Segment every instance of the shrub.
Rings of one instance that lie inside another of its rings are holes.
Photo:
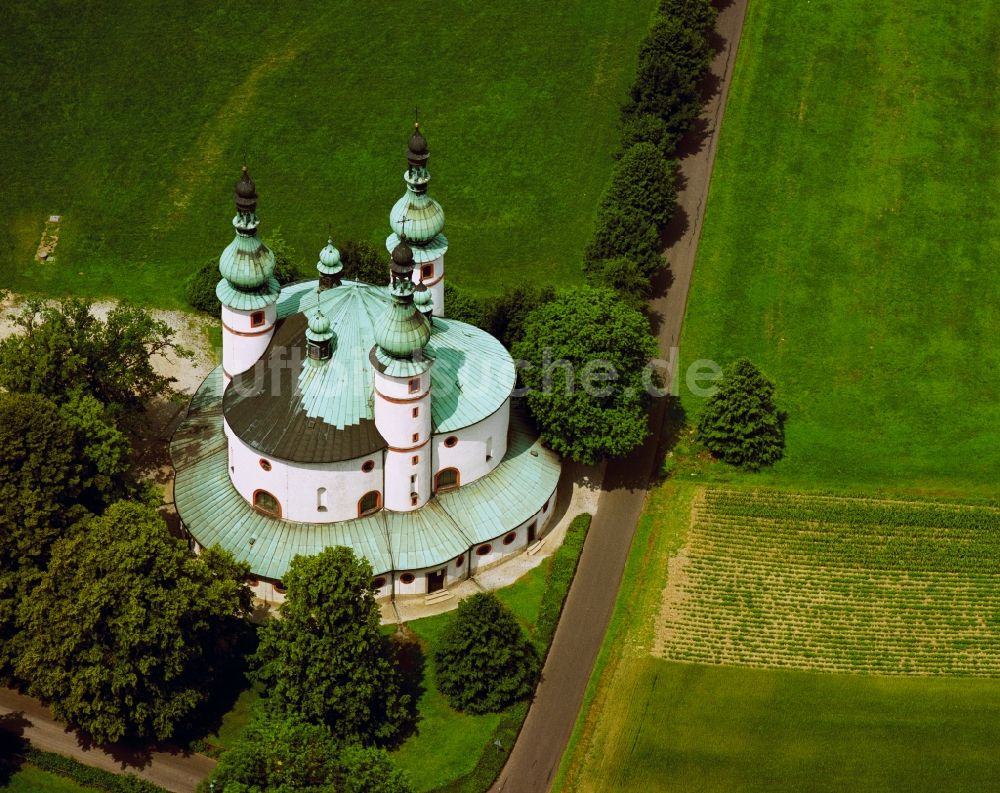
[[[573,518],[567,530],[563,543],[553,558],[547,577],[546,585],[542,598],[535,627],[534,636],[536,644],[547,649],[551,642],[561,615],[567,593],[573,580],[591,521],[592,516],[588,514],[580,514]]]
[[[217,315],[220,309],[219,301],[216,295],[216,287],[221,277],[219,272],[217,259],[212,259],[206,262],[189,276],[185,285],[185,296],[188,303],[191,307],[206,314]]]
[[[460,602],[454,619],[448,626],[434,655],[438,688],[456,709],[475,714],[496,712],[530,696],[540,672],[540,660],[536,648],[527,637],[514,616],[493,593],[480,592]]]
[[[774,386],[749,360],[742,358],[734,362],[726,369],[718,390],[707,402],[698,425],[698,438],[714,456],[730,464],[749,470],[757,470],[761,467],[772,464],[782,457],[784,445],[784,433],[781,418],[773,402]]]
[[[641,271],[634,261],[626,257],[617,257],[613,259],[599,261],[587,272],[588,279],[595,287],[604,287],[615,290],[629,306],[640,311],[644,308],[652,290],[650,277]]]
[[[673,19],[689,29],[695,31],[706,37],[713,28],[717,17],[717,10],[710,0],[660,0],[659,7],[659,14],[666,19]]]
[[[676,143],[666,123],[658,116],[648,113],[643,113],[623,118],[621,125],[621,142],[619,151],[615,155],[616,159],[620,159],[630,148],[639,143],[648,143],[653,145],[662,156],[669,157]]]
[[[498,339],[509,349],[523,337],[525,321],[532,311],[555,298],[555,290],[551,287],[537,287],[526,285],[505,288],[499,297],[484,305],[483,310],[483,329],[490,333]]]

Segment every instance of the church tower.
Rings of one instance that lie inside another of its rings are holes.
[[[236,236],[220,256],[219,269],[222,279],[217,286],[216,294],[221,304],[223,347],[223,372],[227,385],[233,376],[248,370],[261,358],[272,337],[276,320],[276,304],[281,288],[274,277],[275,257],[257,235],[259,220],[256,214],[257,195],[254,183],[245,166],[235,189],[236,214],[233,220]]]
[[[407,186],[406,193],[396,202],[390,213],[390,225],[394,233],[387,238],[386,244],[389,251],[394,251],[402,239],[404,222],[406,240],[412,250],[415,264],[413,282],[425,284],[430,294],[430,298],[422,297],[425,306],[430,308],[434,316],[444,316],[444,256],[448,248],[447,238],[441,233],[444,225],[444,213],[440,204],[428,195],[427,188],[430,176],[427,166],[429,155],[428,146],[417,121],[408,143],[407,158],[408,167],[403,176]]]
[[[375,345],[369,354],[374,370],[374,416],[376,427],[387,443],[384,470],[384,508],[400,512],[416,510],[429,500],[432,488],[431,403],[430,369],[433,363],[423,351],[431,336],[431,320],[420,312],[414,304],[414,253],[404,236],[392,251],[391,280],[391,303],[375,331]]]

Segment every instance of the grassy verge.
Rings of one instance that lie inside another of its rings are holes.
[[[512,747],[527,711],[527,705],[522,703],[498,714],[473,716],[455,711],[436,689],[432,657],[440,636],[454,617],[453,612],[408,623],[407,627],[419,638],[425,657],[423,692],[418,705],[420,716],[417,731],[394,755],[396,763],[408,773],[418,792],[453,793],[481,793],[495,779]],[[580,515],[573,520],[563,543],[553,556],[514,584],[497,591],[497,595],[518,616],[542,651],[547,651],[554,628],[573,577],[590,521],[590,515]]]
[[[952,6],[929,0],[888,0],[882,3],[779,0],[750,4],[721,135],[681,342],[681,373],[698,358],[728,362],[745,354],[777,383],[779,406],[788,411],[786,459],[755,476],[719,474],[740,481],[789,487],[904,490],[916,494],[996,497],[1000,492],[1000,282],[994,273],[1000,252],[1000,127],[996,123],[996,86],[1000,77],[1000,20],[987,0]],[[685,392],[684,407],[693,420],[701,410],[702,399]]]
[[[28,746],[23,751],[25,763],[0,790],[37,793],[67,793],[101,791],[108,793],[162,793],[163,789],[132,774],[117,774],[83,764],[65,756],[47,752]]]
[[[1,786],[0,790],[10,793],[96,793],[97,788],[82,786],[70,779],[41,769],[31,764],[25,764]]]

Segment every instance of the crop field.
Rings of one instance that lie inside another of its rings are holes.
[[[991,0],[952,4],[931,0],[773,0],[750,3],[718,148],[681,343],[681,371],[700,358],[724,364],[747,355],[776,383],[778,406],[788,412],[786,458],[773,468],[740,481],[805,489],[882,489],[945,497],[1000,496],[1000,284],[995,272],[1000,256],[1000,136],[1000,16]],[[697,420],[703,400],[684,390],[684,407],[690,419]]]
[[[106,3],[5,3],[0,36],[0,288],[56,295],[121,296],[166,309],[183,305],[182,277],[220,252],[232,238],[232,189],[245,153],[257,183],[264,239],[278,227],[301,265],[312,266],[327,238],[385,241],[389,209],[404,190],[405,148],[417,105],[430,146],[431,192],[445,207],[449,276],[471,292],[492,293],[510,281],[561,284],[582,280],[581,257],[618,140],[618,107],[633,76],[639,41],[647,29],[656,0],[574,0],[562,3],[484,3],[450,0],[407,8],[392,3],[307,0],[249,6],[241,2]],[[35,258],[43,244],[52,253],[45,264]]]
[[[776,492],[707,488],[695,504],[685,546],[672,558],[658,624],[655,654],[670,660],[843,672],[1000,676],[1000,509],[945,504],[817,496]]]
[[[983,581],[996,576],[997,552],[989,536],[998,526],[997,511],[946,504],[832,499],[739,491],[668,481],[653,492],[637,532],[609,632],[554,788],[559,793],[654,792],[691,793],[839,793],[843,791],[956,792],[1000,789],[1000,680],[994,662],[951,640],[951,634],[976,637],[977,646],[996,655],[996,597],[984,592]],[[713,559],[723,564],[754,555],[759,547],[770,560],[770,572],[693,574],[694,543],[709,521],[752,529],[718,536]],[[679,635],[663,644],[664,583],[668,592],[683,586],[692,596],[678,608],[705,617],[704,622],[673,620]],[[707,663],[663,659],[664,647],[678,656],[683,645]],[[899,598],[883,584],[887,577],[919,593]],[[789,630],[799,619],[798,608],[814,623],[808,635]],[[823,602],[838,597],[849,600],[824,613]],[[704,632],[708,638],[679,640],[680,632]],[[869,599],[874,595],[888,615],[876,615]],[[938,590],[922,585],[931,575],[940,578]],[[876,535],[870,542],[860,538],[863,524]],[[788,527],[783,536],[772,530],[768,521]],[[752,635],[758,630],[773,631],[766,641]],[[811,588],[809,596],[796,596],[795,587]],[[779,653],[776,648],[790,635],[793,641]],[[881,665],[875,653],[885,652],[890,661]],[[981,603],[971,598],[973,590],[988,598]],[[939,648],[921,653],[920,641]],[[864,636],[865,626],[886,635]],[[678,559],[686,558],[688,570],[678,570]],[[765,579],[769,591],[754,589]],[[787,570],[802,566],[790,580]],[[716,583],[693,589],[702,580]]]

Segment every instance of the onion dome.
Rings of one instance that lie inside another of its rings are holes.
[[[375,340],[377,348],[392,358],[401,359],[415,359],[420,357],[431,336],[431,322],[415,308],[411,295],[400,295],[394,294],[392,302],[382,321],[375,327]]]
[[[340,255],[338,249],[332,244],[332,239],[328,239],[328,244],[320,251],[319,263],[317,267],[322,272],[340,272],[342,268]]]
[[[331,325],[329,320],[319,307],[312,314],[308,321],[308,334],[310,338],[323,337],[329,337]]]
[[[235,190],[235,196],[237,213],[246,215],[255,212],[258,195],[255,188],[255,184],[249,174],[247,167],[244,164],[240,180],[236,183]]]
[[[332,331],[330,321],[317,304],[316,309],[310,314],[306,331],[307,347],[307,359],[313,361],[326,361],[332,357],[332,345],[331,341],[335,335]]]
[[[420,168],[425,167],[429,157],[428,143],[420,131],[419,122],[416,122],[408,143],[407,159],[411,168]]]
[[[425,316],[430,316],[433,311],[433,295],[430,289],[422,282],[415,287],[414,294],[414,304],[418,311]]]
[[[405,277],[410,277],[414,268],[414,257],[413,252],[405,237],[403,237],[391,252],[391,271],[394,276]]]

